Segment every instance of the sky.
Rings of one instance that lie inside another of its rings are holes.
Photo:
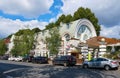
[[[21,29],[28,27],[31,29],[38,27],[38,28],[43,29],[46,27],[44,26],[48,24],[51,22],[55,22],[59,17],[62,14],[68,15],[69,14],[73,15],[76,10],[80,7],[89,8],[95,15],[98,18],[99,22],[100,27],[101,25],[101,29],[100,36],[102,36],[112,38],[116,38],[120,39],[120,0],[0,0],[0,38],[2,38],[7,37],[7,36],[16,32]]]

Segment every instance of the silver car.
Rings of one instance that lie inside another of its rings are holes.
[[[118,69],[119,65],[118,61],[106,58],[95,58],[90,61],[85,61],[83,64],[83,68],[93,67],[94,68],[104,68],[105,70],[109,70],[113,68],[114,68]]]

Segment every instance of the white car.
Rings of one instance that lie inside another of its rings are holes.
[[[114,68],[118,69],[119,65],[118,61],[109,59],[107,58],[95,58],[90,61],[86,61],[83,63],[83,67],[86,68],[90,67],[99,68],[105,68],[103,69],[108,70]]]
[[[15,57],[9,57],[8,60],[13,61],[15,61]]]
[[[9,57],[8,60],[13,61],[22,61],[22,57],[20,56],[16,57]]]

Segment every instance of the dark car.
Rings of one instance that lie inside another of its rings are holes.
[[[46,57],[40,56],[36,56],[38,57],[34,57],[32,60],[32,63],[41,63],[39,64],[44,63],[48,63],[48,58]]]
[[[25,62],[32,62],[32,59],[35,57],[31,56],[27,56],[23,57],[22,61]]]
[[[0,56],[0,59],[3,60],[8,60],[9,56],[7,55],[3,55],[5,56]]]
[[[68,55],[64,56],[59,56],[54,58],[53,61],[53,65],[57,65],[56,64],[67,66],[74,65],[76,64],[76,60],[74,56]]]

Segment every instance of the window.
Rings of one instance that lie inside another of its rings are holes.
[[[77,33],[77,38],[84,38],[81,40],[86,40],[90,38],[92,35],[90,28],[85,25],[81,25],[78,30]]]
[[[67,29],[71,28],[70,27],[70,24],[69,23],[65,24],[67,25]]]
[[[70,35],[69,34],[65,34],[64,36],[66,39],[66,41],[69,41],[70,39]]]

